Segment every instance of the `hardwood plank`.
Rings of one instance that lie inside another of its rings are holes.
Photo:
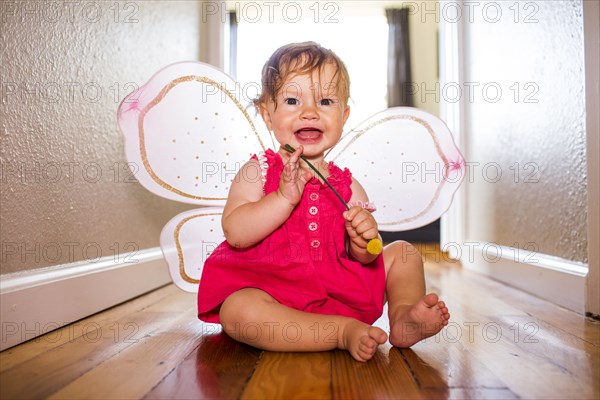
[[[426,389],[422,391],[423,398],[431,400],[451,400],[455,399],[459,400],[470,399],[484,400],[488,399],[493,400],[509,400],[518,399],[514,393],[508,389],[480,388],[449,388],[442,392],[436,390]]]
[[[499,291],[498,286],[504,286],[502,289],[507,299],[510,299],[510,305],[528,315],[533,316],[537,319],[564,331],[569,334],[577,337],[595,346],[600,346],[600,322],[576,313],[570,310],[555,305],[545,300],[538,298],[516,289],[504,285],[494,281],[477,276],[475,276],[471,279],[477,280],[478,284],[484,289]]]
[[[331,399],[331,352],[299,353],[291,353],[269,352],[264,351],[258,365],[243,394],[242,399],[280,398],[285,399]]]
[[[585,384],[588,379],[580,378],[590,373],[586,365],[578,366],[575,371],[570,367],[566,368],[562,365],[565,359],[559,359],[555,361],[539,356],[515,345],[511,338],[503,334],[497,342],[487,342],[480,339],[469,345],[469,350],[473,356],[493,371],[499,378],[503,380],[512,391],[522,398],[592,398],[593,388]]]
[[[427,349],[431,354],[435,355],[434,362],[430,364],[423,359],[412,349],[406,349],[392,348],[389,352],[389,357],[401,357],[408,366],[412,374],[415,381],[420,389],[433,389],[442,392],[448,390],[448,378],[452,377],[451,373],[443,373],[445,368],[450,360],[449,352],[447,348],[443,348],[441,355],[435,351],[439,346],[432,347],[428,344]]]
[[[203,323],[196,318],[196,308],[188,310],[172,321],[163,323],[159,330],[148,334],[138,343],[125,349],[81,376],[52,395],[50,399],[72,399],[91,398],[114,399],[130,399],[141,398],[159,382],[187,356],[200,342]]]
[[[47,397],[116,354],[141,341],[147,335],[155,331],[165,324],[174,319],[184,310],[190,307],[191,294],[178,291],[160,302],[147,307],[143,312],[127,315],[116,321],[116,325],[120,330],[113,330],[99,329],[91,335],[85,334],[71,341],[43,353],[38,356],[5,371],[0,376],[0,398],[36,398]]]
[[[120,305],[114,307],[50,332],[44,335],[4,351],[0,353],[0,373],[40,355],[40,354],[70,342],[74,341],[84,335],[95,338],[97,331],[113,331],[116,335],[119,328],[114,322],[130,314],[140,312],[151,305],[163,300],[168,297],[178,293],[179,289],[172,285],[168,285]],[[40,327],[40,331],[45,331],[44,327]]]
[[[408,365],[420,389],[428,389],[445,392],[450,388],[470,388],[507,389],[506,385],[483,364],[472,357],[468,350],[458,343],[450,344],[439,341],[436,343],[435,339],[431,338],[425,342],[421,342],[410,349],[394,349],[390,351],[390,357],[395,356],[401,357]]]
[[[456,338],[472,355],[473,359],[484,364],[518,396],[526,398],[591,398],[598,395],[599,391],[596,384],[598,373],[598,347],[564,330],[546,323],[522,311],[511,295],[514,290],[499,283],[484,279],[466,271],[446,270],[441,269],[438,274],[429,275],[443,291],[453,317],[451,324],[440,334],[445,340],[454,342]],[[522,334],[527,325],[531,329],[537,329],[535,336],[536,342],[525,342],[528,338]],[[560,349],[570,342],[569,350]]]
[[[431,284],[437,287],[442,274],[446,280],[450,279],[455,280],[460,276],[468,280],[470,284],[479,287],[486,293],[492,293],[497,297],[507,299],[515,308],[529,315],[534,315],[539,319],[580,338],[596,346],[600,346],[600,322],[555,305],[545,300],[538,298],[527,293],[471,271],[463,271],[458,263],[452,261],[446,254],[440,253],[436,255],[433,250],[428,249],[424,255],[428,261],[425,262],[427,277]]]
[[[421,342],[409,349],[394,349],[390,351],[390,358],[394,352],[404,359],[410,369],[423,397],[429,399],[451,399],[455,398],[462,399],[468,398],[481,399],[514,399],[518,398],[492,371],[479,361],[463,346],[459,343],[448,343],[438,339],[441,337],[434,337]]]
[[[363,363],[357,361],[346,351],[336,350],[332,352],[332,390],[334,399],[369,399],[392,398],[404,398],[417,399],[422,398],[417,384],[414,379],[410,370],[402,358],[394,356],[394,352],[390,345],[382,345],[370,361]]]
[[[520,318],[516,316],[505,317],[489,318],[504,332],[510,332],[509,339],[521,352],[526,353],[528,358],[534,359],[538,365],[542,361],[560,372],[557,376],[566,375],[566,379],[561,379],[561,388],[572,384],[572,394],[580,398],[587,398],[600,397],[600,348],[573,335],[567,334],[562,330],[541,320],[534,319],[530,316]]]
[[[259,359],[261,351],[255,348],[236,342],[224,333],[215,333],[213,325],[207,330],[208,334],[203,336],[199,346],[193,351],[162,381],[145,396],[146,399],[203,399],[207,398],[234,399],[239,398]]]

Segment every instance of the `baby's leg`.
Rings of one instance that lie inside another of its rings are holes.
[[[423,264],[420,253],[410,243],[399,241],[386,246],[384,250],[384,261],[386,269],[386,291],[390,324],[390,342],[396,347],[409,347],[418,342],[437,333],[447,324],[450,316],[444,302],[438,300],[438,296],[432,293],[425,295],[425,282]]]
[[[355,359],[364,362],[373,356],[379,344],[384,344],[388,335],[382,330],[354,319],[335,315],[327,315],[304,312],[290,308],[281,304],[264,291],[252,288],[245,288],[234,293],[225,300],[220,311],[220,318],[224,331],[234,339],[264,350],[279,351],[324,351],[337,348],[348,350]]]

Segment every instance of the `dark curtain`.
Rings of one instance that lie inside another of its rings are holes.
[[[387,9],[386,14],[389,27],[388,52],[388,107],[403,106],[413,106],[412,89],[411,85],[412,83],[410,59],[409,36],[408,8],[402,8],[398,9]]]

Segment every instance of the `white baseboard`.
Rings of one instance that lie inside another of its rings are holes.
[[[112,257],[106,257],[94,262],[88,261],[30,271],[23,273],[7,274],[0,276],[0,316],[1,326],[0,351],[34,338],[49,331],[73,322],[123,302],[171,282],[166,263],[159,248],[151,248],[117,260]]]
[[[551,302],[584,315],[585,307],[587,265],[585,264],[526,250],[492,244],[484,244],[478,243],[478,246],[470,245],[476,250],[472,251],[464,250],[460,258],[461,264],[466,268],[489,276],[489,277],[530,293]]]

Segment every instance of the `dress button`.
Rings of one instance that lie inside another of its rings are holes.
[[[317,230],[318,226],[316,222],[311,222],[309,225],[309,230],[313,231]]]
[[[318,212],[318,208],[315,206],[311,206],[309,209],[309,213],[312,215],[316,215]]]
[[[317,248],[320,246],[320,241],[316,239],[311,242],[311,246],[316,249]]]
[[[317,193],[311,193],[309,197],[310,200],[313,201],[317,201],[319,197],[319,194]]]

